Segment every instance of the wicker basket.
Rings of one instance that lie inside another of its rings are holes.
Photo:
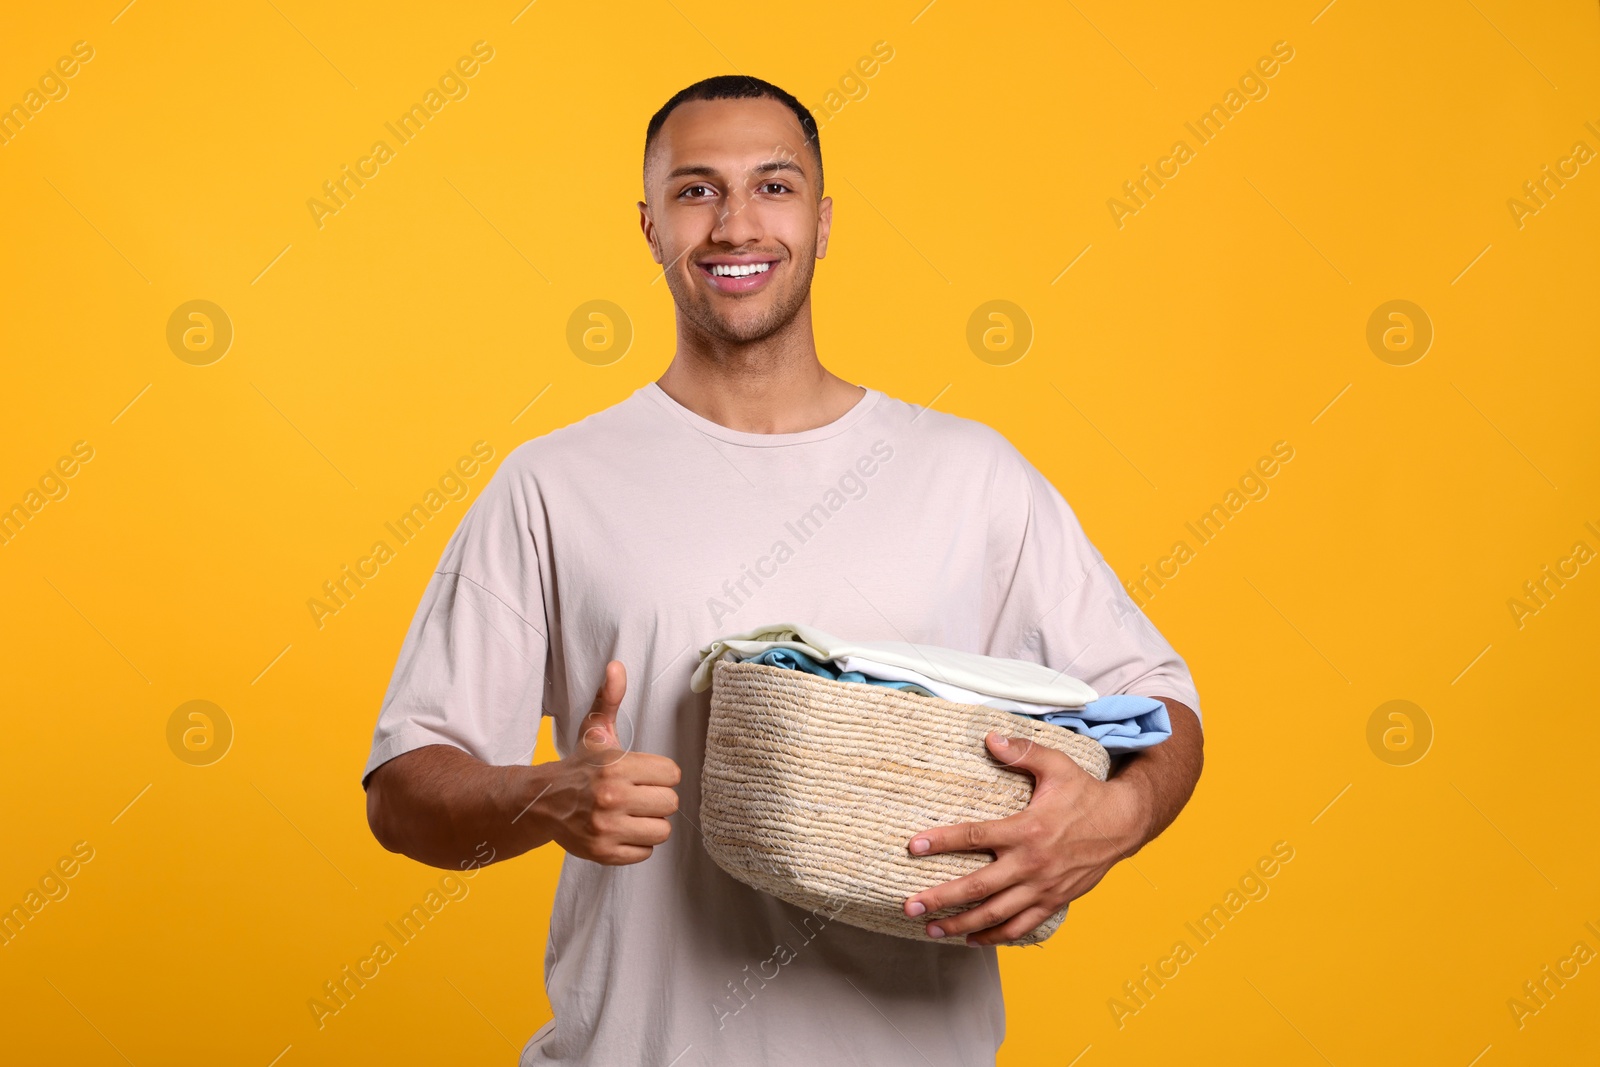
[[[906,844],[915,833],[941,825],[1001,818],[1023,810],[1033,794],[1032,775],[1006,767],[989,753],[984,738],[992,729],[1061,750],[1098,780],[1106,780],[1110,756],[1098,742],[1070,730],[1005,711],[901,692],[888,686],[842,682],[771,665],[726,660],[716,663],[699,809],[705,847],[716,863],[737,880],[798,906],[867,930],[938,943],[964,945],[963,938],[929,939],[925,923],[976,906],[972,901],[911,918],[902,911],[905,898],[979,869],[994,858],[986,851],[913,856]],[[1010,945],[1034,944],[1048,938],[1066,917],[1064,908]]]

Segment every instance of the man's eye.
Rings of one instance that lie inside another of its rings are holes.
[[[764,192],[781,194],[790,191],[788,187],[783,183],[779,182],[771,182],[763,184],[762,188]]]
[[[689,187],[680,194],[680,198],[706,198],[702,194],[710,194],[714,191],[707,186],[702,184],[698,184]]]

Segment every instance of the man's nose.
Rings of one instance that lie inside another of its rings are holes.
[[[754,241],[761,236],[759,212],[748,193],[733,193],[723,200],[711,238],[719,243],[741,246]]]

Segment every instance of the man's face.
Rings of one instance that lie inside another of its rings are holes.
[[[641,225],[656,261],[661,264],[679,312],[709,335],[728,342],[747,343],[765,338],[791,322],[806,304],[815,261],[825,254],[831,214],[831,198],[818,199],[816,161],[795,115],[777,100],[759,99],[688,102],[673,110],[653,143],[645,172],[647,202],[640,202]]]

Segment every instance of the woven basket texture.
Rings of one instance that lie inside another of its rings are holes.
[[[1007,711],[901,692],[886,686],[843,682],[765,664],[725,660],[715,664],[699,822],[706,849],[721,868],[739,881],[792,904],[863,929],[940,944],[964,945],[962,937],[928,938],[925,923],[976,906],[972,901],[912,918],[903,914],[904,899],[971,872],[994,860],[989,851],[913,856],[905,846],[914,833],[938,826],[1002,818],[1022,810],[1033,795],[1032,775],[1003,765],[988,752],[984,736],[994,730],[1063,751],[1097,780],[1106,780],[1110,756],[1098,742],[1070,730]],[[1059,911],[1010,945],[1035,944],[1049,937],[1065,919],[1065,905]]]

